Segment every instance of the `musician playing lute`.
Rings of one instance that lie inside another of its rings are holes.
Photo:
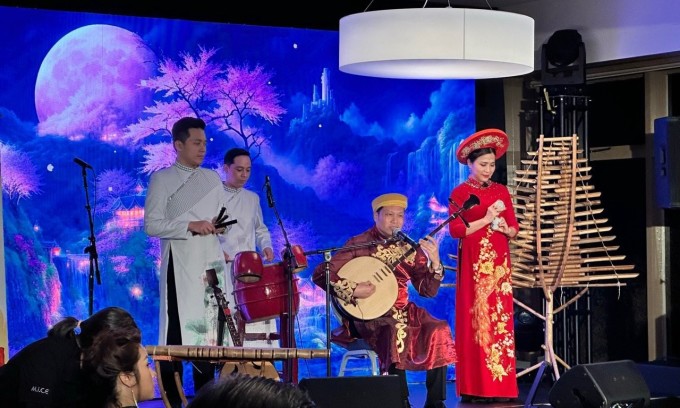
[[[448,322],[433,317],[424,309],[408,300],[408,286],[409,281],[422,297],[435,297],[440,286],[444,270],[439,255],[438,241],[429,235],[413,245],[401,240],[392,239],[396,231],[401,231],[408,198],[402,194],[388,193],[373,199],[372,206],[375,225],[363,233],[349,239],[341,250],[336,251],[328,263],[322,262],[316,268],[313,275],[314,283],[325,289],[326,271],[328,267],[334,304],[343,317],[343,325],[333,331],[333,342],[346,346],[361,337],[378,355],[382,372],[399,375],[402,380],[403,389],[407,390],[405,370],[421,371],[427,370],[427,393],[426,408],[445,407],[446,391],[445,383],[447,366],[456,362],[455,345]],[[385,312],[373,318],[365,319],[373,310],[379,310],[385,299],[390,299]],[[391,287],[396,293],[387,293]],[[373,241],[375,245],[362,245]],[[411,407],[406,399],[404,406]]]

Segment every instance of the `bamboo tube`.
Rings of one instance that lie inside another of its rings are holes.
[[[560,171],[565,166],[555,165],[545,165],[541,167],[545,171]],[[534,160],[520,160],[521,164],[530,165],[535,164]],[[578,164],[587,164],[587,159],[579,159],[575,162]],[[553,160],[548,160],[549,162],[559,160],[558,158],[554,158]],[[529,156],[535,156],[535,154],[531,154],[531,152],[530,151]]]
[[[538,175],[538,170],[532,169],[517,169],[514,173],[529,176],[534,176]],[[582,166],[584,167],[579,167],[579,173],[586,173],[592,170],[592,166]],[[554,174],[549,171],[544,168],[546,167],[543,167],[543,171],[542,175],[544,176]],[[561,175],[557,173],[556,177],[561,177]]]
[[[630,279],[640,275],[637,273],[622,273],[620,274],[610,274],[608,275],[596,274],[578,277],[578,279],[572,279],[567,276],[563,277],[562,286],[568,285],[574,283],[590,282],[595,281],[615,279],[615,280]]]
[[[601,214],[604,210],[603,208],[599,208],[597,209],[590,209],[586,211],[582,211],[576,212],[573,215],[574,218],[590,216],[590,215],[594,215]],[[569,217],[569,215],[567,214],[560,214],[555,217],[556,220],[562,220]]]

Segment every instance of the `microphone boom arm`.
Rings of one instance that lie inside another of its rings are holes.
[[[467,224],[461,215],[462,211],[467,210],[472,207],[479,204],[479,199],[476,195],[472,194],[470,196],[459,210],[453,213],[448,217],[427,235],[432,237],[439,231],[447,225],[456,218],[459,217]],[[415,246],[411,244],[411,249],[405,252],[403,256],[400,258],[399,262],[404,259],[412,253],[417,250],[420,245],[415,245]],[[400,231],[396,234],[405,236],[405,234]]]

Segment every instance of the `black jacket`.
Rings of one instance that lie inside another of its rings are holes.
[[[83,379],[80,369],[80,350],[74,339],[54,337],[46,337],[28,345],[7,361],[6,365],[0,366],[0,394],[3,407],[12,408],[48,408],[77,407],[82,404],[83,394]]]

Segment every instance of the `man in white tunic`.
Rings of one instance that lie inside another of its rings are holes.
[[[226,266],[217,236],[225,230],[214,227],[214,223],[221,210],[225,205],[223,187],[218,172],[200,167],[206,154],[205,121],[196,118],[186,117],[177,121],[172,128],[173,145],[177,154],[176,162],[171,166],[153,173],[148,187],[145,204],[144,228],[147,234],[161,239],[160,301],[159,345],[214,345],[217,312],[215,306],[207,301],[209,288],[206,283],[206,270],[215,269],[218,277],[224,273]],[[173,406],[178,406],[179,399],[170,366],[166,365],[161,373],[164,386]],[[213,378],[213,371],[208,367],[194,368],[195,391]]]
[[[244,187],[250,177],[252,165],[249,151],[241,148],[233,148],[226,152],[223,166],[226,176],[224,184],[226,206],[230,221],[236,219],[237,223],[229,227],[228,233],[221,235],[220,240],[225,259],[231,267],[231,262],[239,252],[261,250],[265,262],[271,262],[274,258],[270,233],[263,221],[263,216],[259,196]],[[277,332],[276,319],[270,319],[265,321],[246,323],[245,328],[246,335],[243,345],[247,347],[268,348],[279,347],[279,341],[271,340],[270,335]],[[233,276],[228,280],[226,293],[232,294]],[[232,306],[236,306],[236,301],[233,297],[230,301]],[[229,337],[229,345],[233,344]]]

